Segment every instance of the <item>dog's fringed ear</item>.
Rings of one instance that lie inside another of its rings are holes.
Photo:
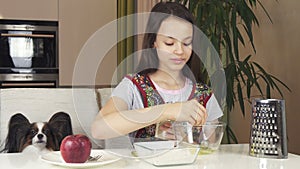
[[[14,153],[23,151],[21,149],[23,144],[26,142],[26,134],[30,127],[30,123],[28,119],[22,114],[20,113],[16,113],[18,114],[13,115],[10,119],[8,127],[8,132],[5,143],[5,147],[4,148],[1,152]]]
[[[60,149],[60,145],[64,137],[69,136],[67,135],[72,135],[73,133],[72,127],[71,120],[70,116],[67,113],[63,112],[56,112],[51,118],[48,123],[50,125],[53,136],[53,138],[57,138],[53,140],[55,144],[55,146],[54,150],[56,151]]]

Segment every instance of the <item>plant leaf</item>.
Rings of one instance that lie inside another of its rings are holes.
[[[283,82],[274,76],[272,75],[270,75],[270,76],[282,85],[289,91],[291,92],[291,89]]]
[[[259,76],[260,77],[264,80],[265,84],[270,87],[270,85],[268,79],[263,75],[265,74],[257,73]],[[268,92],[267,88],[266,90],[266,94]],[[266,97],[262,94],[262,95],[264,98]],[[267,96],[268,96],[268,95],[267,94]]]
[[[273,83],[274,83],[272,79],[271,80],[271,76],[258,64],[259,63],[253,62],[254,65],[259,68],[259,70],[264,74],[261,76],[266,78],[266,83],[269,84],[273,89]]]
[[[267,11],[263,5],[260,1],[261,0],[257,0],[257,1],[260,5],[269,19],[272,24],[273,24],[273,23],[272,19]]]
[[[251,86],[252,88],[251,84],[250,79],[247,79],[247,86],[246,84],[247,88],[247,98],[250,99],[251,95]]]
[[[236,144],[238,143],[238,141],[234,133],[228,123],[227,126],[228,127],[226,127],[228,135],[228,138],[234,141],[232,142]],[[229,141],[229,143],[231,143],[230,140]]]
[[[253,76],[254,80],[253,81],[255,85],[259,91],[262,96],[263,94],[262,90],[258,82],[258,77],[256,76],[256,72],[254,68],[253,64],[250,64]]]
[[[268,84],[266,87],[266,95],[269,100],[271,97],[270,85]]]
[[[242,90],[240,83],[237,84],[238,96],[240,106],[243,116],[245,116],[245,111],[244,102]]]

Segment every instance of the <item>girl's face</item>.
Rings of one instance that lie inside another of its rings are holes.
[[[156,41],[154,42],[154,46],[157,50],[159,62],[158,70],[159,69],[169,72],[177,71],[181,71],[184,66],[190,58],[192,51],[193,27],[191,23],[175,17],[170,17],[163,21],[159,29],[156,37]]]

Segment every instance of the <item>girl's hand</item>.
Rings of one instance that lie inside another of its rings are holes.
[[[157,124],[158,126],[157,125],[158,129],[157,128],[158,132],[157,134],[159,135],[157,137],[164,139],[175,139],[174,130],[173,132],[172,126],[172,122],[170,121],[163,121],[165,122],[161,122]]]
[[[193,125],[200,125],[205,123],[207,118],[207,115],[205,107],[198,102],[198,101],[194,99],[189,101],[184,102],[180,102],[167,105],[167,110],[166,108],[165,115],[166,119],[180,121],[186,121]]]
[[[172,126],[172,122],[170,121],[164,121],[166,122],[161,122],[161,124],[159,126],[159,130],[163,130],[164,131],[169,130]]]

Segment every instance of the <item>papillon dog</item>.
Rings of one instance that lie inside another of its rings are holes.
[[[51,151],[55,151],[59,150],[62,139],[65,137],[73,134],[70,116],[64,112],[57,112],[52,116],[48,122],[36,122],[30,123],[28,119],[24,115],[20,113],[13,115],[10,119],[8,127],[8,132],[5,143],[5,146],[2,152],[12,153],[23,152],[28,152],[32,151],[37,152],[41,154]]]

